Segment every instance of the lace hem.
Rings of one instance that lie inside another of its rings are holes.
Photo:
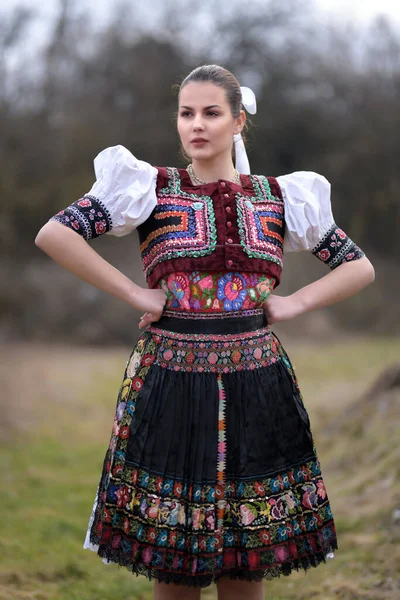
[[[91,542],[89,534],[87,534],[83,548],[96,552],[101,557],[104,564],[117,564],[126,568],[135,576],[143,575],[150,581],[155,580],[166,583],[171,583],[195,587],[206,587],[217,582],[220,577],[227,576],[231,579],[250,581],[270,580],[282,576],[288,576],[294,571],[307,570],[312,567],[316,567],[322,563],[326,563],[327,559],[334,558],[334,550],[338,548],[335,542],[323,551],[303,556],[294,560],[268,567],[252,570],[246,567],[226,568],[211,574],[193,575],[164,571],[160,568],[153,568],[140,563],[135,563],[128,559],[125,554],[118,550],[114,550],[104,545],[99,546]]]

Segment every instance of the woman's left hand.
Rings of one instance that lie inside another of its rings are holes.
[[[300,303],[290,296],[284,297],[271,294],[263,306],[269,324],[285,321],[289,320],[298,316],[302,313]]]

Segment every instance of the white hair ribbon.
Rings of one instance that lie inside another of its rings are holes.
[[[241,134],[239,133],[234,135],[236,169],[241,173],[250,174],[250,167],[247,154]],[[251,114],[256,114],[257,109],[255,93],[249,88],[241,85],[242,102],[243,106]]]

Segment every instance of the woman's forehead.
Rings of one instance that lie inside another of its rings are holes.
[[[212,83],[208,82],[191,82],[184,86],[180,92],[179,99],[179,106],[197,107],[218,105],[223,106],[228,104],[225,92],[223,88]]]

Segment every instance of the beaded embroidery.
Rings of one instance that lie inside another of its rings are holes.
[[[84,195],[81,199],[77,200],[65,209],[60,211],[49,220],[52,221],[57,221],[72,229],[82,236],[86,241],[104,234],[112,229],[112,221],[110,213],[101,201],[97,198],[91,195]]]
[[[168,168],[168,186],[159,192],[157,200],[157,205],[147,221],[139,227],[140,248],[144,270],[147,277],[158,263],[180,257],[198,257],[211,254],[216,248],[217,236],[212,198],[208,196],[187,193],[181,190],[179,174],[177,168]]]
[[[281,199],[272,195],[269,183],[266,177],[250,175],[256,197],[242,196],[239,192],[236,196],[240,242],[248,256],[252,258],[262,258],[276,263],[282,268],[283,260],[284,216],[284,205]]]
[[[351,240],[347,234],[334,223],[319,242],[312,250],[312,252],[315,256],[328,265],[331,270],[343,263],[353,261],[365,256],[365,253]]]

